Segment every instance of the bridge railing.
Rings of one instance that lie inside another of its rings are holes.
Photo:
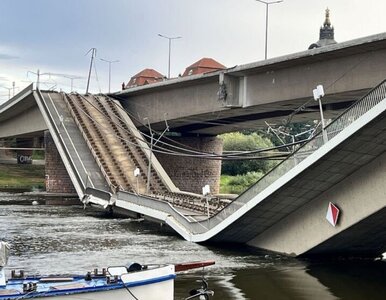
[[[40,90],[36,90],[35,97],[38,102],[38,105],[41,105],[41,109],[46,113],[44,115],[47,120],[52,128],[54,132],[50,132],[54,139],[55,136],[63,149],[63,152],[66,157],[67,162],[69,163],[74,175],[76,178],[77,185],[75,185],[76,191],[77,189],[78,196],[82,198],[84,194],[84,190],[86,187],[83,181],[83,176],[80,175],[75,163],[70,155],[70,151],[67,146],[63,139],[63,136],[60,127],[63,126],[61,120],[61,116],[57,110],[57,109],[50,96],[49,98],[51,103],[49,103],[45,99]],[[52,113],[51,110],[55,110],[55,117]],[[69,138],[71,139],[70,135],[66,132]]]
[[[301,147],[287,159],[283,161],[237,198],[221,211],[211,218],[210,223],[205,221],[200,221],[204,224],[210,224],[208,227],[212,228],[231,215],[272,184],[278,179],[285,175],[289,171],[324,145],[323,132],[319,131],[311,140]],[[345,111],[325,128],[328,140],[332,139],[356,120],[378,104],[386,98],[386,80],[385,80]],[[202,226],[191,224],[194,229],[193,231],[202,232]],[[305,151],[308,155],[304,155]]]

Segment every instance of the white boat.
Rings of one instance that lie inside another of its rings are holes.
[[[8,257],[8,247],[6,243],[0,241],[0,300],[43,299],[52,298],[56,300],[102,300],[110,299],[119,300],[123,299],[144,300],[174,300],[174,280],[176,276],[176,271],[184,271],[190,269],[208,266],[215,263],[213,261],[188,263],[175,265],[171,264],[167,265],[141,265],[137,263],[132,263],[126,266],[111,267],[104,269],[100,272],[96,269],[92,272],[88,272],[85,276],[25,276],[23,270],[17,274],[12,270],[12,276],[7,280],[4,270]],[[205,289],[198,289],[198,293],[187,298],[188,299],[206,299],[214,293]],[[198,298],[201,294],[204,298]]]

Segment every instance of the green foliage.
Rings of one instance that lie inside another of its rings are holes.
[[[45,152],[42,150],[34,150],[32,155],[32,159],[35,160],[41,160],[45,158]]]
[[[243,175],[238,175],[234,176],[224,175],[221,176],[220,187],[220,193],[227,194],[240,194],[250,187],[252,185],[258,181],[263,175],[263,173],[259,172],[248,172],[247,174]]]
[[[11,165],[4,164],[0,164],[0,188],[12,187],[27,188],[40,187],[44,187],[45,179],[45,165],[29,165],[9,164]]]
[[[223,151],[248,151],[260,149],[264,149],[273,147],[272,142],[267,138],[265,138],[255,132],[251,134],[246,135],[242,133],[238,132],[222,134],[220,137],[223,141]],[[245,174],[249,172],[259,172],[266,173],[273,165],[269,160],[257,159],[251,160],[224,160],[222,164],[222,173],[229,175],[240,175]]]

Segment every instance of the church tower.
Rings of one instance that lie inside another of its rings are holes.
[[[331,27],[330,15],[330,11],[327,7],[325,14],[325,20],[322,27],[320,29],[319,39],[318,42],[311,44],[308,49],[312,49],[322,47],[327,45],[336,44],[336,42],[334,39],[334,29],[332,25]]]

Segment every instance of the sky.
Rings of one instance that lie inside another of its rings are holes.
[[[73,89],[81,93],[85,93],[91,55],[86,53],[92,48],[97,49],[90,85],[90,92],[108,92],[109,64],[101,60],[120,61],[112,64],[111,92],[120,90],[122,82],[127,83],[130,77],[146,68],[152,68],[167,76],[168,70],[168,40],[157,36],[161,34],[171,37],[182,36],[171,44],[171,76],[178,76],[187,67],[203,57],[211,57],[228,67],[264,60],[265,34],[265,5],[254,0],[33,0],[0,0],[0,104],[8,98],[9,93],[13,93],[12,86],[15,81],[15,92],[36,81],[37,69],[41,74],[41,89],[51,89],[70,91],[71,81],[73,77]],[[320,26],[324,23],[325,9],[329,7],[331,22],[335,29],[335,41],[342,42],[386,31],[386,0],[285,0],[281,3],[269,5],[268,44],[268,58],[276,57],[306,50],[310,44],[318,40]]]

